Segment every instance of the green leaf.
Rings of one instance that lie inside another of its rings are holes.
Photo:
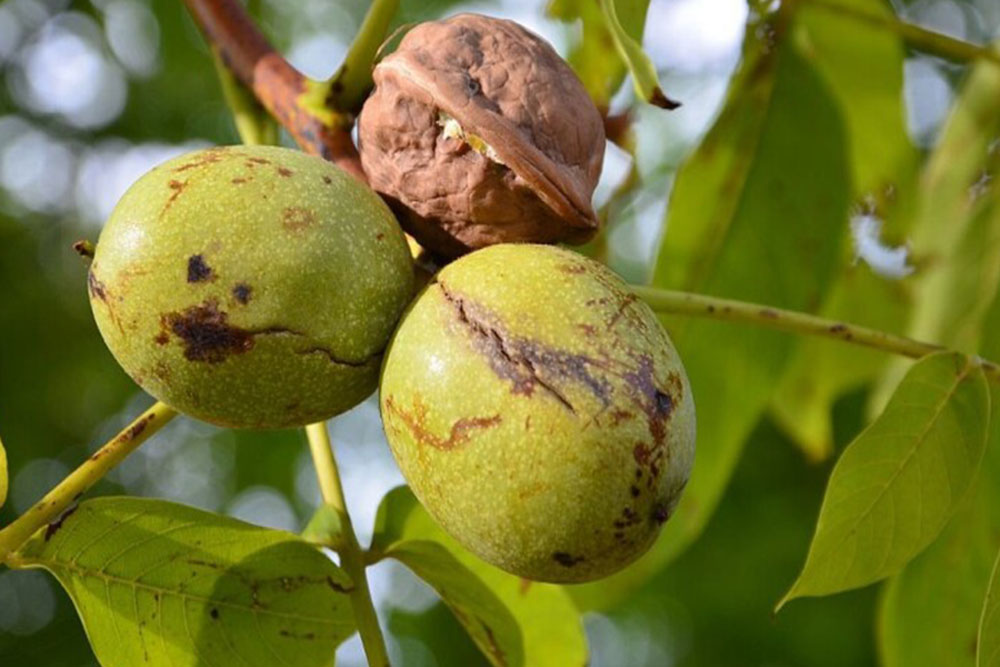
[[[910,335],[940,341],[968,352],[977,349],[983,316],[995,294],[1000,276],[1000,192],[990,174],[1000,167],[1000,152],[995,149],[996,136],[1000,133],[1000,69],[988,63],[973,70],[952,112],[940,143],[929,161],[924,177],[926,195],[914,230],[913,243],[917,261],[927,268],[916,276],[915,313],[910,329]]]
[[[798,340],[792,359],[778,386],[770,406],[775,421],[813,463],[824,460],[834,453],[832,407],[835,401],[846,392],[870,383],[885,367],[890,360],[885,353],[818,338]],[[861,324],[878,330],[896,332],[901,329],[906,318],[908,302],[899,282],[879,277],[867,265],[859,264],[845,270],[838,278],[819,314],[830,319]]]
[[[601,2],[577,2],[573,0],[550,0],[547,10],[550,16],[566,22],[580,20],[582,27],[581,39],[572,46],[567,59],[599,108],[606,109],[612,97],[620,87],[627,71],[625,61],[619,57],[609,57],[608,51],[615,48],[615,39],[609,27]],[[613,8],[626,37],[635,43],[641,43],[643,35],[649,0],[614,0]]]
[[[232,116],[237,134],[242,143],[248,145],[276,145],[278,141],[278,131],[277,122],[263,107],[254,94],[241,83],[227,66],[218,51],[212,50],[213,61],[225,102]]]
[[[976,663],[977,667],[989,667],[1000,664],[1000,580],[997,573],[1000,566],[1000,553],[998,555],[992,570],[982,611],[978,632]]]
[[[311,518],[301,535],[303,539],[316,545],[327,546],[339,552],[345,545],[344,540],[345,536],[346,516],[343,511],[332,505],[325,504],[320,506]]]
[[[989,306],[997,293],[1000,268],[1000,196],[994,179],[989,177],[1000,165],[1000,151],[995,150],[995,139],[1000,133],[1000,69],[988,62],[972,69],[942,131],[941,136],[922,174],[920,194],[911,240],[912,256],[918,270],[909,280],[914,307],[906,333],[914,338],[938,342],[970,353],[977,348]],[[880,405],[896,385],[907,367],[907,362],[900,360],[885,375],[872,399],[873,405]]]
[[[673,109],[680,105],[665,96],[659,85],[658,75],[655,66],[643,50],[640,43],[631,37],[622,25],[617,15],[616,0],[599,0],[604,20],[616,50],[631,74],[637,95],[646,102],[667,109]]]
[[[379,558],[390,557],[397,558],[434,587],[491,662],[510,666],[525,665],[541,667],[586,664],[587,648],[580,615],[565,590],[559,586],[530,582],[504,572],[480,560],[465,549],[439,527],[418,502],[407,486],[395,488],[383,500],[379,508],[371,550]]]
[[[937,353],[920,360],[906,376],[882,414],[846,448],[831,475],[804,569],[777,608],[796,597],[824,595],[860,587],[897,573],[937,537],[962,500],[978,470],[989,432],[990,396],[982,368],[970,358],[956,353]]]
[[[902,244],[913,216],[918,155],[907,135],[903,105],[903,66],[905,51],[900,35],[874,23],[859,22],[856,18],[809,3],[801,3],[796,15],[796,30],[803,45],[802,51],[825,79],[845,119],[853,183],[852,196],[884,221],[883,235]],[[800,340],[770,408],[779,423],[812,462],[825,459],[832,453],[832,404],[847,391],[875,381],[890,361],[882,354],[816,339]],[[901,332],[906,323],[909,301],[897,280],[882,278],[863,266],[848,265],[854,258],[846,256],[845,267],[819,313],[828,318],[855,322],[886,331]],[[838,4],[872,16],[895,17],[892,8],[882,0],[838,0]]]
[[[256,665],[331,666],[336,647],[356,630],[347,593],[352,583],[333,562],[312,546],[288,533],[256,527],[234,519],[159,500],[119,497],[88,500],[31,538],[11,560],[18,568],[41,567],[54,574],[73,600],[98,660],[104,665]]]
[[[522,636],[516,620],[503,603],[487,585],[453,556],[446,548],[436,542],[419,540],[407,540],[390,547],[384,555],[399,561],[434,588],[491,664],[499,666],[525,664]]]
[[[878,617],[878,632],[881,663],[884,667],[972,667],[977,626],[982,607],[983,596],[996,548],[991,548],[991,523],[996,527],[996,520],[978,497],[969,506],[958,511],[938,540],[886,584]]]
[[[389,29],[399,9],[399,0],[372,0],[364,19],[358,30],[342,64],[330,80],[327,89],[330,99],[336,109],[357,114],[373,86],[372,74],[377,54],[389,35]]]
[[[975,485],[938,539],[886,584],[878,616],[878,633],[881,664],[885,667],[972,667],[975,662],[976,637],[983,605],[983,599],[1000,542],[1000,428],[1000,401],[991,385],[991,438]]]
[[[992,63],[982,63],[971,70],[942,130],[938,143],[927,162],[922,178],[923,201],[913,231],[914,251],[924,263],[938,261],[957,244],[964,230],[964,225],[957,222],[967,217],[977,200],[971,191],[988,169],[992,145],[1000,129],[1000,70]],[[952,224],[942,224],[943,219]]]
[[[8,469],[6,453],[1,439],[0,441],[0,508],[2,508],[6,500],[8,489]]]
[[[882,201],[888,188],[892,189],[894,199],[911,189],[918,162],[918,155],[907,134],[903,104],[903,68],[905,49],[900,35],[874,22],[860,21],[854,16],[809,3],[802,3],[796,14],[795,21],[804,56],[811,61],[829,86],[844,116],[849,144],[855,197],[870,195]],[[882,0],[837,0],[838,5],[869,16],[895,20],[895,14],[890,4]]]
[[[849,182],[842,124],[834,102],[822,80],[780,26],[749,26],[745,59],[730,88],[729,97],[715,125],[678,174],[668,212],[667,232],[661,247],[654,279],[656,287],[684,289],[800,310],[813,308],[822,300],[833,277],[847,220]],[[644,581],[692,542],[700,533],[722,495],[746,439],[764,411],[792,350],[793,338],[773,332],[717,322],[671,319],[664,320],[688,371],[698,412],[698,449],[693,474],[676,512],[651,550],[635,564],[608,579],[570,589],[576,601],[585,608],[609,605]],[[757,30],[773,31],[777,42],[763,50]]]

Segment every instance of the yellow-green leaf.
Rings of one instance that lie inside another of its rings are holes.
[[[631,73],[636,92],[641,99],[660,107],[668,109],[676,108],[679,104],[666,97],[660,87],[658,76],[655,66],[643,50],[640,43],[631,37],[619,21],[615,0],[599,0],[604,20],[608,29],[617,52]]]
[[[1000,166],[1000,151],[995,150],[995,141],[1000,131],[1000,68],[985,61],[971,70],[921,176],[920,193],[911,239],[913,262],[919,269],[909,280],[914,306],[906,333],[914,338],[934,341],[969,353],[977,348],[988,308],[1000,283],[1000,198],[995,178],[990,177]],[[873,405],[881,405],[907,368],[907,362],[900,360],[892,365],[873,396]]]
[[[796,14],[795,21],[803,51],[822,75],[837,99],[847,125],[855,196],[868,195],[881,200],[891,188],[891,198],[898,198],[909,189],[917,166],[918,155],[907,134],[903,104],[903,67],[905,51],[901,36],[877,23],[860,21],[849,12],[858,12],[890,21],[896,18],[892,6],[883,0],[837,0],[838,5],[847,8],[847,12],[832,11],[821,3],[802,3]]]
[[[991,403],[991,438],[975,485],[938,539],[899,573],[887,582],[878,614],[878,632],[880,660],[883,667],[974,667],[976,636],[982,610],[984,595],[1000,542],[1000,428],[1000,403],[994,390]]]
[[[1,440],[0,442],[0,507],[1,509],[6,500],[8,489],[8,470],[6,453]]]
[[[826,80],[845,120],[853,183],[852,198],[870,208],[883,223],[883,234],[889,243],[902,243],[912,218],[919,155],[907,136],[903,106],[903,66],[905,51],[900,35],[875,23],[865,23],[821,4],[800,3],[795,17],[796,32],[804,54]],[[770,406],[780,425],[812,462],[826,459],[832,452],[832,406],[847,391],[873,382],[890,362],[884,354],[813,338],[798,341],[794,355]],[[842,260],[843,268],[820,313],[827,318],[854,322],[882,330],[899,333],[905,328],[909,302],[897,279],[878,276],[865,265],[853,262],[853,248],[847,248]],[[894,18],[893,8],[883,0],[838,0],[839,5],[877,17]]]
[[[981,367],[969,357],[955,353],[936,353],[917,362],[906,376],[882,414],[847,447],[832,472],[803,571],[779,605],[797,597],[825,595],[860,587],[897,573],[937,537],[962,500],[977,474],[989,433],[990,401],[988,386]]]
[[[571,46],[567,59],[598,107],[606,110],[612,97],[619,88],[627,71],[625,62],[619,57],[610,56],[610,51],[614,49],[614,39],[604,16],[603,8],[599,2],[578,2],[574,0],[550,0],[547,10],[549,15],[564,21],[580,20],[582,27],[580,39]],[[649,0],[614,0],[614,8],[620,24],[629,37],[636,42],[642,41]]]
[[[300,536],[308,542],[332,548],[338,552],[344,547],[346,519],[346,512],[332,505],[325,504],[320,506],[311,518]]]
[[[529,582],[504,572],[478,559],[443,531],[425,511],[407,487],[398,487],[384,497],[378,513],[371,551],[378,558],[391,557],[402,561],[437,591],[489,660],[496,665],[541,667],[586,664],[587,648],[580,614],[563,588],[554,585]]]
[[[401,562],[432,587],[451,610],[477,646],[492,664],[500,667],[525,664],[523,639],[516,620],[496,594],[478,577],[458,560],[441,544],[426,540],[405,540],[389,547],[384,554]]]
[[[33,536],[11,559],[17,568],[43,568],[53,573],[72,598],[98,661],[109,667],[132,665],[194,666],[199,665],[330,666],[337,646],[356,630],[348,596],[351,582],[341,570],[317,549],[293,535],[161,500],[119,497],[88,500]]]

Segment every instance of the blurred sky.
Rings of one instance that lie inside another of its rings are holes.
[[[122,192],[143,172],[174,155],[212,143],[211,135],[157,136],[155,123],[133,125],[127,136],[116,129],[140,90],[152,90],[167,68],[162,45],[172,39],[187,49],[202,49],[201,67],[212,68],[191,26],[181,35],[167,34],[149,0],[7,0],[0,5],[0,65],[4,90],[0,97],[0,214],[23,225],[54,225],[93,240]],[[748,7],[742,0],[651,0],[645,46],[661,71],[665,90],[684,105],[673,113],[643,107],[638,115],[638,166],[647,187],[621,211],[612,232],[613,264],[628,277],[641,279],[648,272],[674,170],[712,121],[738,57]],[[111,475],[124,492],[174,499],[268,526],[298,531],[318,501],[317,485],[306,448],[297,447],[290,493],[266,482],[237,487],[237,436],[206,425],[181,418]],[[364,2],[266,0],[256,3],[265,25],[295,65],[313,77],[326,77],[335,69],[362,14]],[[350,507],[363,542],[368,538],[379,498],[402,480],[384,441],[374,399],[331,423]],[[638,664],[671,665],[684,644],[667,611],[621,618],[592,615],[587,626],[595,645],[594,665],[619,666],[627,655]],[[908,128],[918,146],[931,143],[952,98],[957,68],[932,57],[909,57],[905,71]],[[895,6],[907,20],[965,39],[983,43],[1000,36],[1000,1],[924,0]],[[0,631],[27,638],[51,622],[60,593],[44,574],[0,573]],[[380,565],[372,570],[372,587],[385,622],[391,612],[418,613],[436,603],[428,589],[398,566]],[[546,19],[541,2],[526,0],[460,3],[459,8],[514,18],[545,37],[563,53],[578,28]],[[54,456],[28,460],[13,471],[11,505],[22,512],[68,471],[71,464]],[[92,450],[139,412],[150,400],[136,390],[133,398],[85,438]],[[630,157],[610,146],[606,168],[596,199],[601,204],[628,169]],[[877,244],[877,220],[862,221],[874,262],[882,253],[888,271],[906,272],[905,255]],[[392,641],[393,653],[407,653],[407,664],[436,664],[432,653],[410,637]],[[365,664],[358,640],[342,648],[338,664],[348,667]],[[629,82],[616,99],[619,107],[633,99]],[[192,114],[203,112],[193,99]]]

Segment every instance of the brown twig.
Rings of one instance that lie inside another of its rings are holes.
[[[331,110],[316,104],[309,95],[312,82],[288,63],[269,43],[238,0],[184,0],[191,14],[212,47],[217,50],[222,60],[238,79],[253,92],[264,108],[280,122],[304,150],[329,160],[362,180],[366,180],[348,129]]]

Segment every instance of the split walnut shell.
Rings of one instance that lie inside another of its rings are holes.
[[[396,51],[374,68],[375,90],[365,104],[358,122],[361,159],[371,185],[391,203],[406,230],[431,251],[450,257],[501,242],[582,243],[592,237],[599,225],[590,201],[601,170],[606,139],[601,116],[576,75],[547,42],[511,21],[464,13],[447,20],[420,24],[407,34]]]

